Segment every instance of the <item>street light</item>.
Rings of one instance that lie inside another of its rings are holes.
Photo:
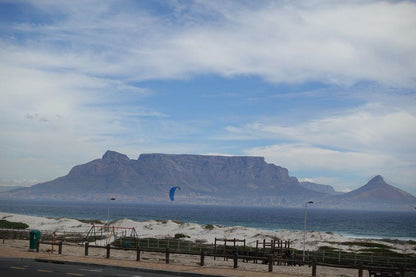
[[[111,197],[113,198],[108,198],[107,201],[108,199],[108,204],[107,219],[106,224],[107,226],[109,221],[110,207],[110,201],[115,200],[115,198]]]
[[[307,215],[307,206],[308,204],[312,204],[315,202],[311,201],[307,201],[306,203],[305,201],[304,212],[304,222],[303,239],[303,261],[305,261],[305,251],[306,235],[306,231]]]

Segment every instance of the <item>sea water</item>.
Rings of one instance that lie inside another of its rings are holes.
[[[212,224],[226,226],[242,226],[268,230],[284,229],[289,230],[303,230],[304,224],[304,208],[256,207],[244,207],[184,205],[175,203],[153,204],[130,204],[114,201],[98,203],[84,202],[30,201],[0,200],[0,211],[28,215],[57,218],[64,217],[70,218],[106,220],[108,215],[110,220],[126,218],[137,221],[152,220],[176,220],[201,224]],[[308,207],[307,212],[307,230],[337,233],[352,237],[383,238],[406,240],[416,240],[416,210],[402,211],[367,211],[319,209]]]

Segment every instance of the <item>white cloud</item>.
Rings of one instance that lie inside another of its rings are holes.
[[[282,126],[277,124],[265,123],[254,123],[239,127],[231,126],[227,128],[231,139],[272,139],[277,140],[275,144],[246,149],[246,154],[265,156],[268,161],[284,166],[295,172],[308,172],[316,175],[304,177],[322,178],[324,171],[326,176],[342,174],[345,179],[345,174],[355,176],[356,182],[360,182],[366,177],[381,174],[399,184],[404,185],[410,185],[416,177],[414,170],[416,146],[416,115],[409,111],[403,110],[388,109],[384,106],[374,105],[373,111],[369,105],[358,109],[334,116],[329,116],[325,118],[314,119],[292,126]],[[351,185],[339,179],[332,182],[345,185]]]
[[[307,169],[336,171],[341,172],[355,172],[368,173],[369,170],[373,172],[390,164],[393,162],[400,162],[391,157],[386,155],[351,152],[343,152],[334,150],[330,150],[311,146],[296,144],[280,144],[269,146],[252,148],[246,151],[248,154],[253,155],[265,156],[268,161],[283,165],[293,170]]]
[[[63,70],[55,63],[60,58],[53,53],[24,51],[10,47],[0,48],[0,86],[1,96],[0,107],[2,111],[0,135],[0,173],[5,183],[17,183],[12,180],[20,177],[26,185],[25,178],[45,181],[64,175],[75,165],[97,158],[109,148],[113,148],[139,140],[143,131],[141,119],[166,118],[168,115],[140,105],[140,100],[152,93],[139,87],[133,87],[119,80],[91,76],[75,70]],[[139,133],[133,135],[133,131]]]
[[[357,188],[365,184],[369,177],[380,174],[393,181],[392,185],[397,185],[401,187],[411,184],[416,177],[413,169],[414,161],[409,161],[403,160],[398,157],[383,154],[348,152],[343,152],[316,147],[296,144],[283,144],[247,149],[245,154],[265,157],[267,161],[279,165],[289,168],[292,173],[296,172],[295,176],[302,177],[306,171],[307,176],[319,183],[332,185],[338,190],[342,191],[349,187]],[[320,176],[334,176],[330,178]]]
[[[314,5],[307,5],[300,2],[274,2],[250,3],[228,2],[226,6],[221,2],[193,2],[184,6],[179,4],[167,15],[150,14],[135,6],[121,8],[111,2],[90,3],[79,10],[76,4],[61,3],[48,3],[36,1],[32,4],[45,10],[51,10],[64,15],[54,23],[39,25],[20,24],[12,27],[20,32],[42,37],[42,42],[37,41],[31,50],[46,49],[61,55],[61,59],[49,59],[49,65],[70,68],[89,74],[122,76],[135,79],[185,78],[195,74],[215,73],[225,76],[246,75],[256,75],[275,83],[299,83],[313,81],[335,84],[351,84],[364,80],[368,80],[401,87],[414,87],[416,71],[416,18],[416,4],[412,2],[390,2],[372,1],[338,2],[316,1]]]
[[[416,5],[408,2],[392,3],[381,2],[349,3],[300,8],[286,2],[282,5],[274,4],[261,6],[254,9],[238,6],[225,10],[215,7],[224,17],[219,24],[207,23],[186,28],[167,37],[163,44],[159,44],[149,52],[153,61],[161,61],[161,64],[151,64],[158,68],[169,66],[169,73],[165,69],[161,72],[175,75],[214,72],[226,76],[241,75],[258,75],[272,82],[283,82],[294,83],[318,80],[322,82],[340,84],[352,84],[363,79],[399,86],[414,86],[416,67],[415,51],[416,47],[415,32],[416,20],[413,15],[416,11]]]
[[[231,139],[267,138],[269,139],[292,140],[311,145],[325,145],[328,147],[349,151],[394,153],[406,156],[411,155],[416,151],[416,144],[414,140],[416,136],[416,115],[409,111],[396,109],[391,107],[383,106],[378,107],[376,111],[372,110],[367,105],[358,109],[341,114],[317,119],[313,119],[293,126],[288,126],[270,123],[257,122],[247,124],[241,127],[231,126],[226,127]]]

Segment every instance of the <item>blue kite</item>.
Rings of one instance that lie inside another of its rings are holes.
[[[174,201],[174,196],[175,192],[178,188],[179,191],[181,188],[179,186],[175,186],[171,188],[169,192],[169,197],[171,201]]]

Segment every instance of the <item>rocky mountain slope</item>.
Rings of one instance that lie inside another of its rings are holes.
[[[353,204],[358,209],[362,208],[369,209],[384,209],[382,210],[397,209],[398,207],[409,208],[416,207],[416,197],[406,192],[388,184],[384,180],[379,174],[373,178],[365,185],[353,191],[337,196],[332,199],[331,203],[340,207],[349,207]]]
[[[75,166],[67,175],[48,182],[38,184],[30,188],[17,190],[9,193],[8,196],[14,198],[76,200],[101,200],[112,195],[127,201],[166,201],[169,188],[174,185],[182,188],[175,199],[187,203],[200,203],[235,205],[272,205],[297,206],[311,197],[324,198],[326,194],[308,190],[301,186],[296,178],[289,176],[287,169],[271,164],[266,163],[263,157],[186,155],[156,154],[143,154],[136,160],[130,159],[125,155],[112,151],[107,151],[101,159],[94,160],[86,164]]]
[[[331,186],[300,182],[295,177],[289,176],[288,169],[272,164],[266,163],[263,157],[193,155],[153,154],[141,154],[137,160],[129,159],[126,155],[111,151],[107,151],[102,158],[72,168],[66,176],[30,187],[0,193],[0,198],[23,199],[71,200],[104,201],[109,197],[116,197],[119,201],[136,202],[168,202],[168,190],[173,186],[181,186],[175,197],[175,202],[190,204],[248,205],[265,206],[302,207],[305,201],[313,200],[315,207],[333,208],[388,209],[401,209],[416,206],[416,198],[409,194],[385,183],[381,176],[377,176],[366,185],[361,188],[346,194],[338,195]]]
[[[329,185],[327,185],[319,184],[307,181],[302,181],[304,182],[300,182],[300,185],[306,189],[314,191],[331,195],[335,195],[342,194],[342,192],[339,192],[335,191],[333,187]]]

